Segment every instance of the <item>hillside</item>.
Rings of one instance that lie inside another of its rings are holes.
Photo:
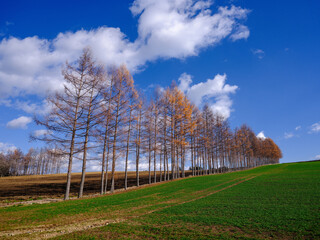
[[[107,196],[47,204],[26,206],[15,206],[0,209],[0,238],[20,239],[56,237],[58,239],[117,239],[121,238],[150,239],[216,239],[245,238],[266,239],[270,238],[283,239],[320,239],[320,217],[319,213],[320,185],[320,162],[309,162],[272,165],[257,168],[249,170],[217,175],[194,177],[168,182],[126,192]]]

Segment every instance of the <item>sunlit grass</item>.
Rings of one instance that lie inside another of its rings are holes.
[[[284,238],[313,239],[320,238],[320,162],[311,162],[309,163],[300,163],[273,165],[261,167],[245,171],[215,175],[194,177],[113,195],[94,198],[39,205],[11,207],[0,209],[1,230],[7,230],[29,226],[52,224],[57,226],[97,219],[119,220],[120,222],[104,226],[57,237],[61,239],[103,239],[110,238],[115,239],[128,238],[175,239],[179,238],[188,239],[206,239],[217,238],[221,239],[240,238]]]

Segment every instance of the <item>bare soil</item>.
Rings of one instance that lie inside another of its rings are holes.
[[[0,177],[0,206],[7,205],[11,205],[12,202],[21,203],[19,202],[29,201],[41,203],[56,201],[63,198],[65,192],[66,182],[66,174],[50,174],[48,175],[36,175],[22,176]],[[100,193],[101,183],[100,185],[101,177],[101,173],[97,172],[86,173],[86,178],[84,188],[84,195],[92,195]],[[77,196],[79,190],[80,184],[81,173],[73,173],[71,179],[71,185],[70,196],[73,197]],[[115,189],[119,190],[124,188],[124,172],[115,172]],[[140,177],[139,179],[140,185],[149,184],[149,176],[147,171],[138,173]],[[136,176],[135,172],[128,172],[128,187],[136,186]],[[110,189],[111,181],[111,174],[108,174],[108,190]],[[160,177],[160,173],[157,171],[157,182],[159,182]],[[191,175],[191,171],[186,171],[186,176]],[[153,173],[152,174],[152,182],[154,182]]]

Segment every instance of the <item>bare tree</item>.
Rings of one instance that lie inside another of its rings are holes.
[[[127,119],[126,126],[127,124],[127,129],[126,134],[127,132],[126,147],[125,167],[125,189],[127,189],[128,169],[128,164],[129,150],[131,143],[131,138],[130,140],[132,128],[132,123],[134,120],[133,113],[136,113],[137,107],[138,94],[132,85],[131,91],[129,93],[129,102],[127,115]]]
[[[119,129],[121,128],[121,124],[125,123],[125,114],[127,111],[129,104],[129,99],[131,98],[133,89],[133,80],[129,72],[126,67],[123,65],[113,71],[112,76],[116,80],[113,80],[114,84],[113,85],[113,94],[115,95],[113,105],[114,105],[114,109],[112,114],[114,115],[114,127],[112,147],[112,163],[111,190],[109,191],[113,192],[114,190],[115,179],[114,178],[117,155],[120,153],[120,148],[118,148],[117,143],[118,137],[120,137],[120,133]]]
[[[137,104],[137,113],[135,125],[135,144],[136,162],[136,185],[139,186],[139,166],[141,145],[142,124],[143,112],[143,103],[141,99],[140,99]]]
[[[101,84],[104,79],[103,67],[99,66],[96,66],[91,59],[91,69],[87,72],[90,76],[85,83],[85,88],[88,94],[83,96],[82,104],[84,115],[83,113],[84,119],[83,123],[84,129],[83,156],[82,174],[81,177],[80,188],[78,197],[81,198],[83,194],[83,191],[85,179],[86,166],[88,146],[89,137],[92,133],[95,127],[99,122],[99,116],[101,113],[101,95],[102,87],[101,89],[102,84]]]
[[[82,137],[80,133],[83,128],[83,125],[80,120],[84,112],[84,106],[82,106],[82,101],[88,94],[90,90],[86,88],[86,84],[91,80],[91,72],[93,64],[89,50],[85,49],[75,65],[73,65],[66,63],[66,67],[62,71],[65,81],[63,92],[58,92],[48,97],[47,100],[52,107],[50,112],[41,120],[38,118],[35,119],[36,123],[47,128],[48,134],[41,137],[37,137],[33,136],[33,139],[37,139],[45,141],[49,143],[53,142],[61,146],[65,151],[68,156],[68,168],[66,190],[64,199],[68,201],[70,190],[72,165],[74,154],[81,151],[81,142],[78,138]]]

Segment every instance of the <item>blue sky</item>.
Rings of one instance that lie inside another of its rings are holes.
[[[315,0],[306,2],[300,1],[247,1],[233,0],[201,1],[183,0],[89,1],[21,1],[13,0],[0,2],[0,152],[10,148],[18,147],[25,151],[37,144],[29,141],[29,134],[39,129],[30,119],[33,115],[45,112],[46,106],[44,100],[46,93],[60,88],[62,84],[61,67],[66,60],[73,61],[79,57],[82,47],[91,46],[98,61],[107,64],[117,64],[126,63],[133,74],[137,86],[151,92],[156,85],[167,87],[174,79],[194,103],[201,106],[206,99],[213,109],[225,115],[233,128],[244,123],[248,124],[257,134],[263,132],[265,136],[270,137],[281,147],[284,156],[281,162],[289,162],[313,159],[320,155],[320,53],[320,2]]]

